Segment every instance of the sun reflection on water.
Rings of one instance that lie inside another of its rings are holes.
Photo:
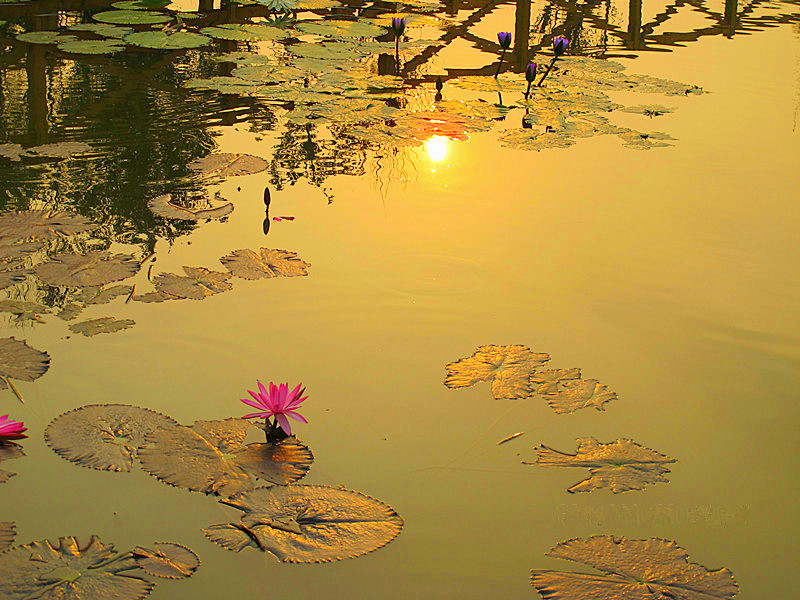
[[[425,142],[425,149],[430,160],[434,163],[438,163],[442,161],[446,158],[448,149],[448,138],[444,136],[434,135]]]

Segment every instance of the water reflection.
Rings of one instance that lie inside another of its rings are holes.
[[[444,136],[434,135],[425,142],[425,149],[431,162],[436,163],[442,162],[447,156],[449,138]]]

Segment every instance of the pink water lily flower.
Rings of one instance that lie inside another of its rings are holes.
[[[295,410],[308,396],[302,397],[305,388],[301,388],[302,384],[298,384],[290,393],[287,382],[277,386],[270,381],[269,390],[259,381],[258,383],[259,392],[248,391],[253,399],[239,399],[244,403],[259,410],[259,412],[251,413],[243,416],[244,419],[255,418],[262,418],[266,419],[273,417],[287,435],[292,435],[291,426],[287,417],[303,423],[309,422]]]
[[[28,429],[24,427],[24,423],[11,420],[9,420],[8,415],[0,416],[0,443],[10,440],[17,440],[29,437],[24,433]]]

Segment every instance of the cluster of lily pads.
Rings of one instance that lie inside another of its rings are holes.
[[[648,540],[631,540],[602,535],[586,539],[575,539],[560,543],[549,552],[548,556],[581,562],[601,571],[602,575],[533,569],[531,581],[543,598],[680,598],[687,600],[701,600],[707,598],[730,599],[738,592],[738,586],[728,569],[712,570],[688,561],[686,553],[673,542],[656,538]],[[617,395],[595,379],[583,379],[579,368],[543,368],[550,359],[549,354],[533,352],[529,347],[520,345],[499,346],[492,345],[478,347],[472,355],[446,365],[445,387],[457,389],[489,381],[493,397],[498,400],[520,400],[536,396],[543,397],[557,414],[567,414],[590,406],[602,411],[607,402],[617,399]],[[579,438],[576,454],[565,453],[541,444],[536,449],[536,463],[522,462],[547,467],[573,467],[589,469],[589,477],[567,488],[568,493],[590,492],[605,488],[616,494],[633,490],[642,490],[648,484],[667,483],[668,466],[676,460],[628,439],[602,443],[592,437]],[[520,432],[498,442],[505,443],[524,434]]]

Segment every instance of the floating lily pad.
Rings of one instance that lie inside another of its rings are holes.
[[[229,202],[214,208],[194,208],[181,206],[178,198],[174,198],[172,194],[163,194],[152,199],[148,202],[148,206],[152,212],[160,216],[168,218],[174,218],[191,221],[198,221],[206,219],[219,219],[231,213],[234,209],[234,205]]]
[[[25,454],[22,446],[13,442],[0,443],[0,463],[1,463],[7,460],[11,460],[23,457]],[[12,477],[16,475],[16,473],[2,469],[0,469],[0,483],[5,483]]]
[[[655,117],[674,112],[674,108],[662,106],[663,105],[638,105],[634,106],[624,107],[619,110],[622,112],[628,113],[641,114],[650,117]]]
[[[73,36],[65,35],[58,31],[35,31],[31,32],[27,32],[16,35],[16,39],[25,43],[36,44],[49,45],[58,43],[62,41],[68,41],[78,39]]]
[[[24,154],[24,148],[19,144],[15,144],[8,143],[4,144],[0,144],[0,156],[10,160],[14,162],[19,162]]]
[[[106,404],[104,405],[88,405],[65,413],[53,420],[48,426],[45,432],[45,440],[56,453],[67,460],[93,469],[115,471],[130,471],[139,450],[144,443],[146,436],[162,429],[174,430],[180,426],[170,417],[145,408],[119,404]]]
[[[17,283],[25,281],[26,277],[30,272],[26,270],[19,271],[6,271],[0,272],[0,290],[5,289]]]
[[[628,439],[619,439],[612,443],[602,444],[592,437],[578,439],[578,449],[576,454],[563,453],[543,445],[536,449],[538,455],[536,464],[543,466],[578,467],[589,469],[591,476],[569,488],[568,493],[588,492],[607,487],[614,493],[643,489],[648,484],[668,481],[664,475],[670,471],[665,465],[676,462],[676,460],[640,445]]]
[[[532,389],[530,378],[534,371],[549,360],[549,355],[544,353],[534,353],[526,346],[519,345],[501,346],[490,345],[477,348],[473,355],[446,365],[447,374],[444,382],[447,387],[454,388],[470,387],[480,382],[491,380],[492,393],[495,398],[525,398],[531,395]]]
[[[208,27],[200,29],[200,33],[213,38],[234,41],[249,41],[280,40],[284,39],[289,35],[286,31],[280,28],[268,25],[256,24],[237,24],[231,23]]]
[[[124,25],[137,25],[165,23],[173,19],[171,16],[160,13],[142,10],[117,10],[98,13],[92,16],[97,22]]]
[[[0,339],[0,376],[22,381],[34,381],[46,373],[50,364],[50,358],[48,354],[31,347],[24,341],[12,337]],[[7,389],[7,383],[0,378],[0,389]]]
[[[581,370],[577,368],[569,369],[549,369],[536,371],[531,377],[531,381],[535,392],[541,395],[552,394],[558,392],[558,384],[564,381],[571,380],[576,380],[581,378]]]
[[[648,150],[652,148],[673,146],[668,141],[674,141],[675,138],[663,132],[653,132],[647,133],[630,130],[617,134],[624,141],[623,146],[627,148],[643,150]]]
[[[738,591],[738,587],[729,569],[709,570],[696,563],[689,562],[687,553],[672,541],[656,538],[645,540],[631,540],[604,535],[584,539],[573,539],[559,544],[548,552],[547,556],[583,563],[602,572],[602,574],[543,570],[532,570],[532,584],[544,598],[556,600],[564,599],[601,600],[621,599],[642,600],[672,599],[681,600],[730,600]]]
[[[268,168],[269,163],[263,159],[252,155],[242,154],[220,153],[222,154],[211,154],[201,159],[196,160],[186,165],[191,169],[201,174],[208,175],[217,175],[223,177],[229,177],[254,174],[263,171]]]
[[[132,33],[125,36],[124,41],[130,44],[141,47],[155,49],[172,50],[194,48],[201,47],[211,43],[211,38],[197,33],[182,31],[171,33],[160,31],[147,31],[143,32]]]
[[[283,562],[296,563],[321,563],[357,557],[382,547],[394,539],[402,529],[403,521],[391,507],[369,496],[341,488],[312,485],[291,485],[287,486],[261,487],[221,502],[244,512],[240,522],[215,525],[203,530],[206,536],[217,544],[237,552],[249,547],[271,554]]]
[[[127,285],[116,285],[109,288],[103,289],[99,287],[85,287],[79,290],[74,298],[86,305],[99,304],[107,304],[112,300],[120,296],[128,296],[134,290],[133,286]]]
[[[604,410],[604,404],[617,398],[617,394],[609,390],[607,386],[594,379],[563,380],[559,382],[556,391],[549,391],[543,395],[552,409],[559,414],[571,413],[579,409],[593,407],[599,410]]]
[[[241,419],[227,419],[219,421],[198,421],[191,427],[157,431],[148,436],[148,445],[140,450],[139,457],[143,468],[159,479],[174,486],[205,493],[229,496],[253,488],[255,477],[272,483],[285,484],[296,481],[304,476],[310,467],[314,457],[307,447],[292,437],[274,444],[264,443],[243,444],[249,423]]]
[[[153,576],[169,579],[178,579],[187,578],[194,574],[200,565],[200,560],[192,550],[180,544],[157,542],[154,550],[141,547],[136,547],[133,551],[133,557],[138,567]]]
[[[212,271],[205,268],[184,266],[183,269],[187,276],[181,276],[170,273],[162,273],[153,278],[153,282],[158,292],[170,296],[199,300],[215,294],[231,290],[233,286],[228,280],[231,275],[227,273]]]
[[[0,522],[0,551],[4,550],[12,544],[16,535],[16,527],[14,522]]]
[[[231,76],[258,84],[277,83],[300,80],[306,76],[304,71],[291,66],[287,66],[270,64],[259,64],[249,65],[245,64],[237,67],[231,72]]]
[[[55,315],[62,320],[69,321],[75,319],[83,310],[84,307],[79,304],[75,303],[68,303]]]
[[[47,210],[29,210],[27,211],[16,211],[0,214],[0,237],[6,242],[16,240],[24,240],[32,238],[47,240],[73,235],[94,229],[96,226],[83,216],[71,212]]]
[[[281,13],[282,12],[289,12],[297,10],[297,6],[294,0],[257,0],[258,4],[266,6],[269,10]]]
[[[284,277],[307,276],[310,264],[300,259],[295,252],[278,249],[261,248],[258,252],[247,249],[236,250],[220,259],[223,265],[235,276],[251,280],[284,276]]]
[[[48,307],[37,303],[17,300],[0,300],[0,312],[6,312],[15,315],[17,321],[41,321],[39,315],[50,312]]]
[[[160,9],[165,8],[171,4],[171,0],[121,0],[110,4],[113,8],[121,10],[137,10]]]
[[[108,40],[72,40],[58,43],[58,49],[64,52],[76,54],[95,55],[111,54],[121,52],[125,50],[125,44],[115,38]]]
[[[121,39],[126,35],[133,32],[133,28],[127,27],[123,27],[102,23],[80,23],[69,26],[68,30],[73,31],[86,32],[90,32],[106,38],[112,38]]]
[[[102,317],[73,324],[69,326],[70,331],[81,334],[88,337],[104,333],[114,333],[135,326],[135,321],[128,319],[117,320],[113,317]]]
[[[296,3],[296,10],[301,11],[306,10],[311,11],[316,10],[320,10],[342,6],[342,3],[336,0],[298,0]]]
[[[26,258],[43,248],[43,244],[38,242],[24,243],[7,243],[0,238],[0,270],[9,270],[20,267]]]
[[[133,256],[125,254],[112,254],[106,251],[92,251],[85,254],[67,254],[54,257],[47,262],[36,266],[34,272],[45,283],[55,286],[79,287],[86,286],[101,286],[108,283],[129,278],[136,274],[140,268],[140,264]]]
[[[58,143],[45,144],[25,149],[22,157],[31,157],[46,158],[65,159],[72,156],[90,151],[92,147],[85,143],[81,142],[56,142]],[[70,36],[68,36],[59,41],[59,44],[64,43],[71,43],[79,40]]]
[[[4,573],[0,581],[0,596],[6,600],[26,600],[34,598],[69,600],[94,599],[139,600],[147,596],[153,588],[152,583],[126,572],[136,565],[131,557],[112,561],[119,556],[110,545],[105,544],[93,535],[88,543],[82,544],[74,537],[60,537],[58,544],[45,540],[12,547],[0,554],[0,572]]]
[[[156,291],[134,296],[133,295],[132,300],[146,303],[158,303],[170,300],[181,300],[185,298],[168,294],[163,292]]]
[[[297,29],[305,33],[319,35],[325,37],[333,37],[356,38],[378,37],[386,33],[387,30],[379,26],[369,23],[356,21],[336,20],[315,20],[300,23],[296,25]]]

